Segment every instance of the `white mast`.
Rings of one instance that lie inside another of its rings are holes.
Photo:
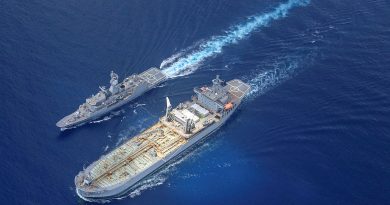
[[[172,107],[170,101],[168,97],[166,97],[166,107],[167,105],[166,110],[166,114],[165,116],[168,120],[168,115]]]

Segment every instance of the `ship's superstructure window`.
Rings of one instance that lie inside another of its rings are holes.
[[[216,79],[212,80],[213,84],[211,87],[205,87],[195,88],[194,91],[197,94],[198,102],[206,108],[214,112],[217,112],[223,109],[223,104],[228,100],[227,97],[227,93],[223,86],[222,87],[223,81],[219,79],[219,76],[217,75]]]

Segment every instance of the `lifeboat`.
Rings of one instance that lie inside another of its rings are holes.
[[[233,108],[233,104],[234,103],[230,102],[226,104],[225,103],[224,108],[225,110],[229,110]]]

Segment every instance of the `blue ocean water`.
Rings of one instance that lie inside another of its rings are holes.
[[[73,180],[78,172],[101,156],[157,121],[163,113],[165,96],[169,96],[174,105],[191,97],[193,87],[209,81],[218,73],[225,79],[239,78],[250,83],[253,89],[237,113],[216,133],[181,159],[172,163],[147,179],[122,199],[112,200],[111,204],[381,204],[390,204],[390,57],[390,2],[386,0],[355,1],[317,0],[249,0],[243,1],[223,0],[97,1],[22,0],[0,2],[0,78],[1,82],[0,131],[0,200],[2,204],[94,204],[83,201],[76,195]],[[54,124],[63,116],[73,111],[89,96],[108,83],[110,70],[115,70],[121,77],[142,71],[152,66],[160,67],[172,79],[105,118],[75,129],[60,131]]]

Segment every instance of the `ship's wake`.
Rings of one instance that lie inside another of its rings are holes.
[[[187,75],[195,71],[202,63],[206,59],[214,56],[222,52],[222,48],[229,45],[237,43],[238,41],[246,38],[254,31],[260,28],[268,25],[271,21],[286,17],[289,11],[293,8],[299,6],[304,6],[308,4],[310,0],[289,0],[285,3],[282,3],[272,10],[272,11],[249,17],[246,22],[233,26],[222,35],[212,37],[207,41],[201,43],[193,49],[190,49],[186,51],[181,51],[173,55],[162,62],[160,67],[169,78],[174,78],[180,76]]]
[[[99,123],[110,120],[111,119],[114,117],[118,116],[124,113],[126,111],[122,110],[118,110],[120,111],[116,111],[112,112],[108,115],[100,119],[96,120],[90,122],[90,124],[94,124]]]
[[[264,62],[263,66],[272,68],[265,71],[261,69],[257,71],[255,71],[251,74],[247,76],[242,77],[244,82],[246,82],[251,86],[251,90],[246,97],[246,99],[253,99],[259,96],[264,94],[271,89],[279,85],[285,81],[289,79],[298,74],[301,69],[306,65],[311,62],[311,59],[315,56],[311,55],[307,55],[306,57],[290,56],[284,57],[280,57],[270,62]]]
[[[274,69],[265,71],[255,74],[252,78],[247,81],[251,86],[251,90],[247,96],[247,98],[251,99],[265,93],[272,88],[276,86],[295,75],[297,70],[299,67],[297,62],[291,62],[287,64],[278,64],[276,68]]]
[[[199,42],[188,49],[182,50],[163,61],[160,66],[162,70],[169,78],[173,78],[190,74],[199,68],[200,65],[207,59],[221,53],[224,47],[233,44],[249,36],[253,31],[266,26],[272,21],[285,17],[292,8],[299,6],[304,6],[308,4],[310,0],[289,0],[285,3],[282,3],[269,12],[254,16],[248,18],[246,22],[234,26],[227,30],[224,35],[216,36],[211,37],[208,41]],[[259,65],[259,69],[256,70],[249,75],[240,77],[245,81],[249,83],[252,89],[245,101],[249,101],[263,94],[285,81],[296,75],[301,69],[308,59],[302,55],[298,55],[294,56],[290,54],[288,57],[280,57],[264,63],[264,65]],[[190,151],[185,154],[181,154],[181,158],[175,161],[171,162],[156,173],[145,179],[140,181],[127,195],[116,199],[121,199],[129,197],[133,198],[142,194],[142,192],[164,184],[170,175],[174,174],[177,165],[201,153],[206,147],[210,148],[210,144],[206,143],[196,148],[196,151]],[[128,137],[121,137],[115,147],[122,143]],[[310,54],[305,56],[312,57]],[[127,132],[125,136],[129,136]]]

